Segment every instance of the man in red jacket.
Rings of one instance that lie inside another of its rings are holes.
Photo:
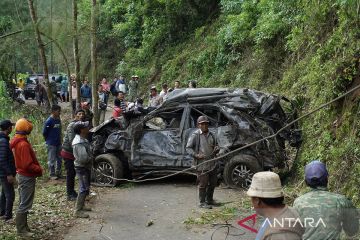
[[[36,157],[35,153],[27,139],[27,135],[31,133],[33,126],[31,122],[24,118],[20,118],[17,122],[15,126],[16,133],[14,137],[10,143],[11,148],[14,154],[16,169],[19,185],[19,197],[20,201],[16,216],[16,226],[18,235],[22,237],[30,237],[34,234],[31,233],[27,223],[27,216],[28,212],[32,207],[34,196],[35,191],[36,177],[42,176],[43,170],[38,161]]]

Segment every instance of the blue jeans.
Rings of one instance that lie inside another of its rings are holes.
[[[48,159],[48,166],[49,168],[50,176],[54,176],[55,174],[59,174],[61,173],[62,159],[60,155],[61,147],[61,145],[57,146],[51,145],[47,145]],[[56,173],[55,170],[55,166],[56,168]]]
[[[8,182],[6,177],[2,177],[1,179],[0,177],[0,181],[2,188],[0,196],[0,215],[4,215],[5,217],[5,219],[11,219],[13,215],[13,205],[15,198],[15,196],[14,185]]]
[[[88,169],[83,167],[75,167],[76,173],[78,177],[79,181],[79,194],[83,194],[88,195],[90,191],[90,178],[91,170]]]

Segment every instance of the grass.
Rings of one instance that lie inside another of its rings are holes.
[[[74,202],[68,202],[66,192],[65,181],[55,181],[57,182],[48,181],[47,160],[47,155],[46,148],[42,134],[43,123],[49,115],[48,109],[42,109],[35,106],[25,105],[20,105],[11,101],[5,94],[3,82],[0,82],[0,104],[2,107],[0,111],[0,119],[10,119],[14,122],[22,117],[26,116],[33,124],[33,130],[28,138],[34,149],[38,159],[45,172],[43,176],[37,179],[34,203],[29,215],[29,224],[35,235],[34,239],[59,239],[66,229],[71,226],[74,219],[72,215],[73,211]],[[0,240],[8,240],[17,239],[15,226],[10,224],[5,224],[0,221]],[[63,129],[71,118],[70,111],[64,110],[62,114]],[[15,215],[18,204],[18,194],[16,190],[16,197],[13,212]],[[13,132],[11,137],[15,134]]]
[[[190,216],[182,222],[188,227],[192,225],[202,225],[217,224],[226,223],[230,221],[242,219],[242,218],[253,214],[251,210],[251,203],[249,198],[245,197],[238,201],[226,203],[222,203],[220,207],[216,207],[211,210],[202,210],[200,211],[196,210],[192,210],[192,216]]]
[[[73,225],[74,219],[72,215],[74,202],[68,202],[64,182],[50,182],[40,178],[37,182],[35,193],[35,197],[33,206],[28,216],[28,222],[30,227],[35,234],[34,239],[59,239],[66,229]],[[16,229],[14,225],[6,224],[0,224],[0,240],[20,239],[16,235]],[[14,216],[18,205],[18,194],[16,194],[16,199],[14,203]]]

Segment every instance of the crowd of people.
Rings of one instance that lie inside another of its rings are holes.
[[[359,213],[351,201],[342,195],[333,193],[328,190],[328,182],[329,174],[325,164],[317,160],[310,162],[305,168],[305,182],[310,189],[308,193],[298,197],[291,208],[284,203],[284,194],[279,175],[270,171],[254,173],[251,184],[246,194],[251,198],[251,203],[257,214],[261,216],[265,219],[257,233],[255,240],[299,240],[340,239],[340,235],[343,229],[348,236],[354,236],[359,230]],[[216,136],[209,131],[209,119],[205,116],[200,116],[197,120],[198,130],[192,133],[186,145],[186,151],[193,157],[197,172],[198,180],[199,207],[209,209],[220,204],[213,199],[215,187],[217,186],[217,171],[218,165],[213,161],[207,161],[215,157],[219,152]]]
[[[349,236],[355,235],[359,228],[359,216],[352,202],[344,196],[329,192],[327,188],[329,175],[324,163],[317,161],[311,161],[305,168],[305,182],[310,187],[311,191],[297,198],[292,208],[287,206],[284,202],[284,194],[279,175],[272,172],[259,172],[254,175],[249,189],[247,193],[256,212],[265,218],[256,236],[257,240],[338,239],[342,230]],[[76,201],[74,212],[75,217],[88,218],[86,211],[92,211],[85,203],[86,196],[90,194],[90,177],[92,165],[92,157],[89,140],[89,131],[92,127],[91,96],[91,87],[86,79],[80,89],[81,107],[74,110],[74,118],[68,125],[62,135],[61,106],[54,104],[51,108],[51,113],[44,123],[43,134],[47,149],[48,157],[48,170],[50,179],[54,180],[62,178],[62,164],[66,167],[66,192],[68,201]],[[11,222],[13,218],[13,207],[15,196],[14,185],[18,181],[19,201],[15,221],[17,232],[19,236],[32,236],[28,223],[28,212],[32,207],[35,191],[36,178],[43,175],[44,171],[39,162],[28,138],[34,126],[27,118],[21,118],[15,124],[8,120],[0,121],[0,180],[2,188],[0,199],[0,216],[6,222]],[[198,130],[192,133],[186,145],[186,152],[193,157],[198,177],[198,185],[199,207],[209,209],[220,204],[214,200],[214,192],[217,185],[217,172],[218,164],[214,162],[207,162],[208,159],[218,156],[220,150],[215,135],[209,131],[209,119],[205,116],[200,116],[197,120]],[[138,76],[134,75],[128,85],[122,76],[115,79],[110,85],[104,77],[98,87],[99,99],[99,109],[106,110],[110,95],[114,95],[114,102],[113,117],[119,117],[125,112],[132,108],[143,108],[143,100],[138,97]],[[155,86],[151,86],[148,107],[158,107],[172,90],[181,87],[180,82],[176,81],[173,89],[164,83],[159,94]],[[306,218],[322,219],[325,225],[305,226]],[[71,80],[73,95],[73,101],[77,99],[75,79],[72,75]],[[79,190],[75,190],[75,175],[78,176]],[[284,220],[289,221],[288,225],[280,225],[273,224]],[[15,135],[10,141],[9,137],[15,125]],[[195,88],[197,82],[190,82],[188,87]],[[67,91],[62,91],[65,102],[67,97]],[[64,85],[64,90],[68,88]]]

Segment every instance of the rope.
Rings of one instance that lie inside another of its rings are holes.
[[[197,165],[165,176],[160,177],[141,180],[118,179],[111,176],[105,174],[96,169],[95,170],[105,177],[118,181],[123,181],[135,183],[139,183],[144,182],[161,180],[167,178],[184,173],[210,162],[217,161],[224,158],[236,153],[242,150],[252,146],[256,144],[269,139],[274,138],[286,129],[299,121],[310,115],[335,102],[351,93],[358,89],[360,89],[360,84],[355,87],[334,99],[328,102],[323,104],[306,114],[292,121],[280,129],[275,133],[271,135],[258,140],[241,147],[233,150],[225,154],[215,158],[207,160]]]

